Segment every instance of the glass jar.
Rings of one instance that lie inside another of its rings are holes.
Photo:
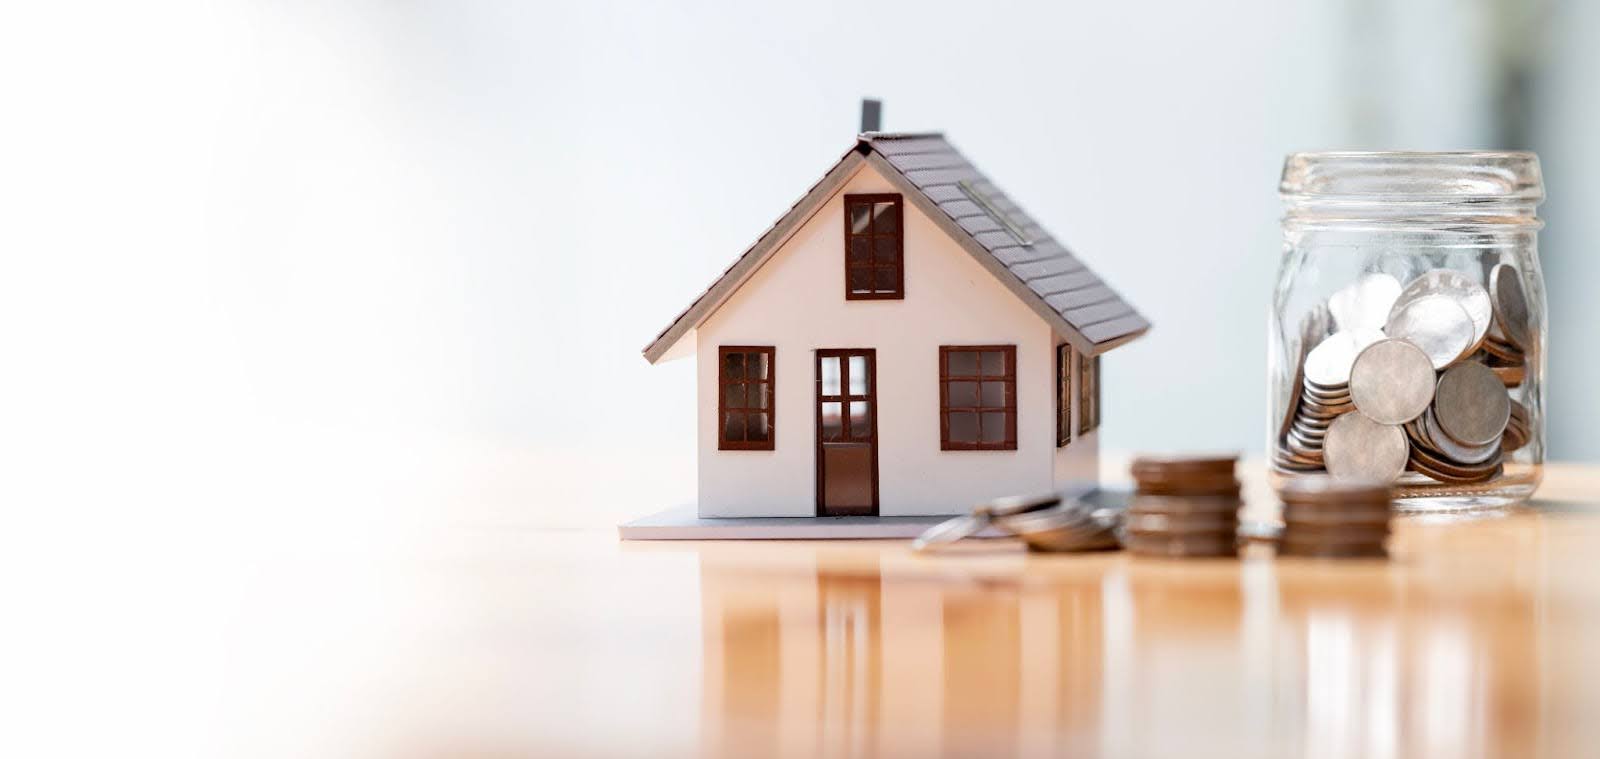
[[[1285,162],[1279,189],[1286,206],[1283,256],[1270,315],[1268,349],[1269,453],[1275,484],[1311,473],[1394,480],[1396,508],[1417,511],[1499,508],[1527,500],[1541,481],[1544,456],[1543,391],[1547,316],[1536,239],[1541,224],[1534,211],[1544,196],[1538,159],[1532,152],[1333,152],[1291,154]]]

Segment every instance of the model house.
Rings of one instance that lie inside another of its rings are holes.
[[[913,516],[954,514],[997,495],[1061,489],[1096,481],[1101,355],[1144,334],[1149,323],[939,135],[865,132],[814,186],[643,351],[651,363],[697,354],[699,517]]]

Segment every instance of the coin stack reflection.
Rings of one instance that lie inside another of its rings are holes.
[[[1138,457],[1133,462],[1131,471],[1135,484],[1135,492],[1129,505],[1121,537],[1125,548],[1138,555],[1174,557],[1229,556],[1237,552],[1238,511],[1241,506],[1240,484],[1235,474],[1237,456],[1212,456],[1208,457]]]
[[[1289,392],[1273,463],[1280,471],[1295,473],[1327,472],[1338,477],[1391,482],[1408,470],[1446,484],[1465,485],[1492,481],[1503,473],[1502,455],[1528,444],[1533,434],[1528,408],[1512,399],[1509,392],[1525,382],[1531,336],[1530,315],[1517,270],[1502,263],[1489,272],[1487,289],[1467,275],[1450,269],[1430,270],[1403,286],[1387,273],[1368,273],[1308,314],[1301,326],[1302,350]]]
[[[1278,549],[1279,555],[1335,558],[1382,557],[1386,555],[1384,544],[1388,536],[1392,505],[1389,486],[1384,483],[1337,479],[1327,476],[1307,476],[1289,481],[1281,490],[1284,526]]]

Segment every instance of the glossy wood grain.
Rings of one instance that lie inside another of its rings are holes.
[[[1408,518],[1397,521],[1389,561],[1273,559],[1162,561],[1121,554],[1029,555],[1008,542],[984,542],[938,558],[914,555],[903,542],[619,543],[609,530],[455,529],[421,554],[374,567],[362,584],[371,594],[352,611],[345,592],[309,593],[325,600],[331,641],[278,675],[296,684],[305,666],[325,688],[284,687],[279,698],[326,717],[320,736],[345,755],[440,757],[721,755],[726,756],[1595,756],[1600,739],[1600,470],[1552,466],[1534,508],[1474,519]],[[239,738],[293,748],[264,724]],[[1272,505],[1254,480],[1250,511],[1264,514]]]

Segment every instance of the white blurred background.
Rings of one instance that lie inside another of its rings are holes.
[[[1599,460],[1600,264],[1583,240],[1600,236],[1600,124],[1600,4],[1569,0],[966,3],[886,0],[870,3],[189,2],[13,4],[0,11],[0,333],[0,473],[10,591],[68,615],[34,631],[40,642],[99,631],[58,603],[64,586],[122,601],[121,634],[176,656],[220,655],[215,637],[176,638],[139,620],[227,603],[238,576],[193,572],[194,561],[234,552],[331,551],[417,537],[436,524],[602,526],[694,498],[692,365],[647,366],[638,351],[851,144],[862,95],[884,98],[886,129],[940,130],[1156,323],[1149,336],[1106,360],[1105,441],[1112,450],[1261,448],[1265,319],[1279,249],[1277,173],[1287,151],[1330,148],[1533,148],[1543,157],[1549,197],[1542,243],[1551,314],[1549,450],[1555,459]],[[165,582],[187,589],[155,611],[134,591]],[[55,677],[34,702],[78,697],[73,679]],[[30,657],[20,645],[22,669],[98,666]],[[121,727],[135,734],[160,727],[131,715]]]

